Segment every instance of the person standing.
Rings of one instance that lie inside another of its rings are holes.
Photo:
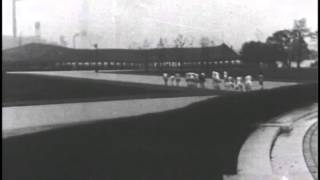
[[[252,89],[252,76],[248,75],[246,76],[245,77],[245,91],[251,91]]]
[[[180,86],[181,78],[180,74],[178,73],[175,74],[176,86],[179,87]]]
[[[261,91],[263,88],[264,90],[264,76],[261,72],[258,76],[258,79]]]
[[[225,85],[225,89],[228,90],[233,90],[234,89],[233,78],[230,76],[229,76],[225,84],[223,85]]]
[[[242,81],[242,76],[241,78],[240,76],[236,78],[236,80],[234,88],[236,91],[244,92],[245,90],[245,89],[244,85]]]
[[[199,79],[199,74],[195,73],[192,73],[191,80],[191,87],[197,88],[198,87]]]
[[[175,76],[176,75],[171,75],[169,78],[171,86],[174,86]]]
[[[222,87],[225,89],[226,84],[228,80],[228,72],[227,71],[223,71],[222,77],[223,85]]]
[[[225,71],[223,73],[223,78],[224,82],[227,82],[228,78],[228,73],[229,72]]]
[[[163,73],[163,78],[165,86],[169,85],[168,84],[168,74],[167,73]]]
[[[206,76],[205,78],[205,73],[200,73],[199,78],[200,87],[203,88],[205,88],[205,84],[206,78],[205,80]]]
[[[191,87],[191,74],[190,73],[186,73],[185,76],[185,82],[186,80],[187,87]]]
[[[212,81],[213,89],[218,89],[219,91],[220,87],[221,80],[218,72],[214,71],[212,73]]]

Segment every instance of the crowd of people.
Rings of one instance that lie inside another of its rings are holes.
[[[212,81],[212,88],[218,90],[238,91],[242,92],[251,91],[252,89],[252,83],[253,79],[251,75],[247,75],[243,77],[239,76],[235,77],[228,75],[228,72],[224,71],[222,74],[222,77],[220,77],[220,73],[216,71],[212,71],[211,77]],[[186,84],[189,87],[195,87],[206,88],[206,83],[207,77],[205,73],[196,73],[190,72],[185,74],[185,78]],[[163,76],[164,84],[167,86],[180,86],[181,78],[182,80],[181,74],[177,73],[170,75],[168,73],[164,73]],[[264,78],[263,74],[259,74],[257,78],[259,85],[261,89],[264,89]]]

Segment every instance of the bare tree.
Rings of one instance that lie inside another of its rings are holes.
[[[203,47],[209,47],[211,44],[211,42],[209,38],[207,37],[201,37],[200,42],[200,46]]]
[[[142,50],[141,52],[140,50],[143,59],[144,61],[145,71],[148,72],[149,68],[149,62],[148,62],[149,60],[148,51]],[[151,44],[149,40],[147,39],[146,38],[143,42],[142,47],[142,49],[149,49],[151,46]]]
[[[160,49],[158,54],[158,58],[159,62],[158,61],[159,67],[159,69],[162,73],[163,69],[163,62],[165,57],[165,53],[163,49],[167,47],[167,40],[164,38],[160,38],[158,44],[157,43],[157,48]]]
[[[193,47],[195,39],[193,36],[189,36],[191,37],[187,38],[187,46],[189,47]]]
[[[164,48],[168,46],[167,44],[167,40],[164,38],[160,38],[158,44],[157,43],[157,48]]]
[[[59,39],[60,41],[60,45],[64,46],[65,47],[69,44],[67,43],[64,36],[62,34]]]
[[[210,42],[210,46],[215,46],[216,44],[214,40],[211,40]]]
[[[180,48],[186,47],[184,46],[188,43],[188,39],[181,34],[180,33],[174,41],[175,47]]]
[[[201,51],[201,66],[204,70],[204,62],[206,62],[206,67],[205,71],[209,72],[209,61],[208,63],[209,57],[209,47],[215,42],[211,41],[208,37],[201,37],[200,41]]]
[[[130,43],[131,44],[127,47],[130,49],[139,49],[139,44],[137,42],[134,42]]]
[[[180,33],[174,41],[175,47],[178,48],[184,48],[188,43],[188,39],[181,34]],[[180,71],[183,71],[183,66],[184,56],[183,52],[178,50],[178,59],[179,57],[178,61],[180,65],[179,68],[180,66]]]
[[[142,47],[144,49],[149,49],[151,46],[151,42],[147,39],[146,38],[143,42]]]

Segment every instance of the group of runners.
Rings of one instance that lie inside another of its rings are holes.
[[[225,70],[223,73],[222,78],[220,78],[220,74],[217,72],[213,71],[212,74],[213,88],[215,89],[219,89],[239,91],[243,92],[252,90],[253,78],[251,75],[247,75],[243,77],[241,76],[233,77],[228,75],[228,74]],[[258,77],[258,82],[260,86],[260,89],[264,89],[264,79],[263,74],[259,74]]]
[[[243,92],[252,90],[252,83],[253,79],[251,75],[247,75],[243,77],[240,76],[234,77],[228,75],[228,72],[224,71],[222,74],[222,77],[220,77],[220,73],[216,71],[212,71],[211,77],[212,81],[212,87],[213,89],[222,90],[235,91],[239,91]],[[205,73],[194,73],[190,72],[185,74],[185,80],[188,87],[196,87],[205,88],[207,77]],[[170,75],[168,73],[164,73],[163,76],[164,83],[167,87],[168,85],[175,86],[180,86],[181,78],[182,80],[181,75],[177,73]],[[261,89],[265,88],[264,87],[264,79],[263,74],[259,74],[257,79]]]
[[[167,73],[163,73],[163,77],[164,83],[167,87],[168,85],[175,86],[180,86],[181,79],[182,79],[180,74],[178,73],[177,73],[170,75]]]

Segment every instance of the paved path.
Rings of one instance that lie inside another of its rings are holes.
[[[122,117],[134,116],[143,114],[159,112],[184,107],[192,103],[202,101],[213,97],[215,96],[203,96],[199,97],[189,97],[167,98],[144,99],[130,100],[108,101],[96,102],[74,103],[43,105],[8,107],[2,107],[2,123],[3,137],[7,137],[27,133],[48,129],[62,125],[99,120],[103,120]]]
[[[309,119],[308,118],[299,120],[293,124],[293,130],[288,134],[284,133],[279,135],[276,140],[271,155],[271,160],[274,174],[285,176],[289,179],[293,179],[300,180],[300,179],[307,180],[314,180],[305,162],[303,151],[303,140],[304,136],[311,125],[315,123],[318,119],[317,118]]]
[[[303,154],[303,138],[308,128],[318,120],[318,108],[317,104],[312,105],[312,106],[300,109],[276,118],[265,124],[261,124],[249,137],[241,148],[238,159],[238,166],[237,175],[224,177],[225,180],[288,180],[311,180],[313,179],[306,165]],[[281,133],[280,128],[288,125],[294,127],[290,134],[285,133]]]
[[[109,73],[96,73],[93,71],[43,71],[35,72],[37,71],[34,71],[30,72],[11,72],[9,73],[30,74],[46,75],[53,76],[62,76],[64,77],[83,78],[89,79],[108,80],[112,81],[129,82],[159,85],[163,85],[163,81],[162,77],[158,76],[148,75],[123,74],[116,73],[112,73],[112,71],[107,72]],[[265,88],[268,89],[274,88],[282,86],[294,85],[298,83],[292,82],[284,82],[266,81],[265,84]],[[212,81],[209,79],[207,79],[206,84],[206,88],[211,89],[212,89]],[[255,89],[256,90],[260,88],[257,82],[255,80],[253,83],[253,89]],[[186,83],[182,78],[181,85],[181,86],[186,87]]]
[[[309,128],[304,138],[303,144],[304,148],[303,149],[305,160],[309,170],[313,176],[315,180],[318,180],[318,122],[317,122]]]

